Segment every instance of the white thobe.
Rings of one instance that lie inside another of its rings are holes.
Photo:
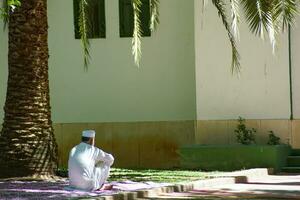
[[[107,179],[109,175],[110,166],[113,164],[114,160],[113,156],[105,152],[98,148],[88,144],[82,142],[78,145],[72,148],[72,150],[70,151],[68,164],[70,185],[79,189],[86,190],[95,190],[100,188],[104,183]]]

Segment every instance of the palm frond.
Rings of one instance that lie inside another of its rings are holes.
[[[83,50],[84,62],[84,67],[86,71],[88,68],[89,63],[90,59],[90,52],[89,54],[90,45],[88,37],[88,30],[87,13],[86,14],[87,7],[88,5],[87,0],[79,0],[79,17],[78,21],[79,27],[79,35],[80,33],[81,42]]]
[[[154,32],[156,30],[159,23],[159,0],[150,0],[151,17],[150,22],[150,28],[151,32]]]
[[[252,32],[257,35],[258,35],[263,39],[264,39],[265,31],[268,33],[270,41],[274,51],[276,44],[276,40],[278,32],[277,28],[277,24],[275,19],[274,16],[274,2],[269,0],[241,0],[242,3],[245,11],[246,19],[250,27],[251,32]]]
[[[0,8],[1,16],[1,17],[3,21],[3,29],[5,30],[7,26],[9,18],[9,8],[7,0],[3,0],[2,8]]]
[[[278,38],[278,27],[274,18],[271,19],[273,19],[271,24],[267,27],[267,30],[269,37],[270,42],[272,47],[273,53],[274,55],[276,47]]]
[[[204,11],[207,5],[208,1],[209,0],[202,0],[202,13],[204,13]]]
[[[212,0],[213,5],[217,8],[218,12],[218,14],[221,18],[224,26],[226,30],[231,44],[232,52],[232,60],[231,69],[232,73],[237,72],[237,74],[240,70],[240,57],[237,48],[236,43],[236,39],[232,33],[228,20],[226,14],[225,5],[223,1],[221,0]]]
[[[275,5],[274,8],[274,17],[276,21],[278,21],[279,24],[282,25],[282,31],[284,32],[286,28],[287,29],[289,25],[294,25],[295,23],[295,19],[297,14],[299,14],[298,6],[299,2],[298,0],[274,0],[273,4]]]
[[[208,2],[208,0],[202,0],[202,6],[205,7],[206,7],[206,6]]]
[[[239,9],[239,6],[240,0],[230,0],[231,13],[232,23],[231,27],[235,38],[239,39],[239,30],[238,25],[240,21],[240,17],[238,7]]]
[[[134,22],[134,26],[132,44],[132,53],[134,57],[134,61],[135,63],[138,67],[140,66],[141,54],[142,54],[141,49],[141,42],[142,34],[140,17],[141,9],[141,4],[142,6],[141,0],[133,0],[133,4]]]
[[[21,0],[3,0],[2,7],[1,9],[0,7],[0,18],[4,19],[3,20],[3,21],[4,27],[3,25],[4,30],[5,30],[9,20],[9,14],[14,11],[17,7],[21,6]]]

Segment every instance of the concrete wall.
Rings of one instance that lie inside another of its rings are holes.
[[[194,56],[194,28],[193,1],[171,0],[165,0],[161,2],[161,24],[157,32],[150,37],[143,39],[143,55],[140,69],[134,65],[131,53],[131,38],[119,38],[119,29],[118,0],[106,1],[106,21],[107,39],[95,39],[91,41],[91,64],[88,72],[84,72],[82,54],[80,41],[74,39],[73,15],[73,0],[52,0],[48,3],[49,33],[49,41],[50,57],[49,61],[50,73],[51,100],[53,121],[59,123],[92,122],[164,121],[173,120],[190,120],[195,119],[195,87]],[[4,101],[7,75],[6,68],[7,52],[7,33],[0,32],[0,107],[4,106]],[[2,118],[4,110],[0,109],[0,118]]]
[[[240,78],[231,74],[230,70],[231,64],[231,49],[227,35],[222,23],[218,16],[217,11],[209,0],[207,8],[202,13],[201,4],[202,1],[195,1],[195,34],[196,68],[197,117],[198,120],[213,120],[236,119],[240,116],[249,119],[289,119],[290,115],[290,108],[288,54],[288,39],[287,34],[281,36],[279,42],[279,47],[275,55],[272,54],[272,50],[268,40],[264,42],[259,38],[254,36],[250,33],[246,24],[241,24],[240,29],[240,41],[238,47],[241,57],[241,65],[242,69]]]
[[[247,26],[244,22],[240,26],[240,32],[241,38],[238,46],[241,57],[241,65],[242,69],[240,77],[230,74],[231,56],[231,50],[227,35],[220,19],[218,18],[217,11],[210,2],[203,13],[201,1],[195,1],[195,36],[196,72],[197,122],[195,135],[196,143],[203,144],[232,144],[236,143],[236,138],[234,132],[237,124],[236,119],[240,116],[247,119],[246,124],[249,128],[257,128],[256,139],[258,144],[266,144],[268,139],[269,130],[273,130],[276,135],[280,137],[282,143],[291,144],[293,148],[300,148],[299,120],[289,120],[291,112],[290,107],[289,59],[288,33],[282,35],[279,40],[279,45],[275,55],[272,54],[272,49],[268,40],[263,42],[261,39],[250,34]],[[300,115],[300,59],[297,55],[300,50],[299,26],[292,30],[292,49],[293,87],[294,115],[295,119],[299,119]]]
[[[49,44],[50,56],[49,60],[52,115],[57,141],[59,145],[59,153],[60,165],[66,165],[69,151],[72,147],[80,142],[80,134],[83,129],[95,129],[97,133],[97,145],[107,151],[113,153],[116,158],[115,166],[128,167],[178,167],[179,163],[176,151],[179,145],[194,143],[194,121],[196,117],[195,74],[194,35],[194,24],[193,1],[173,0],[162,0],[160,8],[161,14],[160,19],[161,23],[157,32],[150,37],[143,38],[143,54],[140,69],[134,65],[131,53],[131,38],[119,38],[119,29],[118,0],[106,0],[106,21],[107,39],[91,39],[91,62],[88,72],[84,72],[82,51],[80,41],[74,39],[73,15],[73,0],[50,0],[48,4],[49,34]],[[0,31],[0,108],[4,106],[7,76],[7,32]],[[2,123],[3,109],[0,109],[0,123]]]
[[[196,105],[195,101],[194,42],[194,28],[193,1],[173,0],[167,0],[161,1],[161,23],[157,32],[150,37],[143,39],[142,60],[140,68],[134,65],[131,53],[131,38],[119,38],[119,27],[118,0],[105,1],[106,9],[107,39],[95,39],[91,41],[91,64],[88,72],[84,72],[80,41],[74,39],[73,15],[72,0],[50,0],[49,5],[49,19],[50,75],[53,121],[60,123],[91,122],[114,122],[147,121],[194,120]]]
[[[246,126],[249,130],[253,128],[257,130],[255,134],[256,144],[267,144],[269,131],[273,131],[276,136],[280,137],[281,140],[280,143],[289,144],[294,148],[300,148],[300,120],[246,120]],[[195,143],[200,144],[237,144],[236,140],[236,136],[234,132],[237,126],[237,120],[199,120],[196,124],[197,130],[195,136]]]
[[[298,22],[297,26],[292,28],[291,35],[291,56],[292,76],[292,88],[293,108],[293,115],[295,119],[300,119],[300,58],[299,54],[300,50],[300,36],[299,38],[300,32],[300,27],[299,25],[300,21],[300,17],[299,16],[297,22]],[[295,148],[300,148],[300,124],[299,120],[296,120],[297,124],[293,126],[292,136],[293,146]]]
[[[299,119],[300,119],[300,55],[300,28],[300,17],[298,17],[297,24],[297,26],[292,29],[291,34],[291,48],[292,68],[292,76],[293,98],[293,102],[294,118]]]
[[[69,149],[80,141],[80,131],[88,128],[97,130],[97,144],[105,150],[114,154],[116,158],[116,165],[124,167],[178,167],[178,156],[175,152],[179,145],[192,143],[209,144],[226,144],[235,143],[234,130],[238,116],[253,120],[246,121],[248,127],[257,129],[257,143],[266,144],[268,131],[272,130],[281,138],[283,143],[288,143],[296,148],[300,148],[299,120],[290,121],[290,104],[288,58],[288,42],[287,35],[282,35],[275,57],[268,41],[263,42],[258,38],[250,34],[245,24],[241,24],[241,40],[238,45],[241,56],[242,72],[240,78],[230,73],[231,51],[227,35],[215,9],[209,4],[202,14],[201,1],[167,0],[161,1],[161,24],[157,32],[148,38],[143,38],[143,54],[141,68],[136,68],[131,55],[131,38],[119,38],[118,0],[106,1],[106,10],[107,38],[91,40],[91,52],[92,60],[88,72],[84,72],[80,41],[74,39],[73,25],[72,0],[50,0],[49,5],[49,30],[51,103],[55,132],[59,146],[60,165],[66,165]],[[298,90],[300,83],[298,73],[300,61],[296,54],[300,50],[299,27],[292,32],[294,104],[295,117],[300,118],[300,96]],[[7,33],[0,31],[0,107],[4,106],[7,74]],[[1,122],[4,110],[0,109]]]
[[[87,128],[96,130],[96,145],[102,148],[103,150],[113,154],[115,158],[114,167],[141,168],[170,168],[179,167],[180,163],[177,151],[179,146],[189,144],[193,144],[195,140],[194,135],[194,121],[173,121],[171,122],[156,122],[106,123],[100,123],[56,124],[54,125],[55,133],[59,149],[59,166],[67,166],[68,154],[71,148],[79,143],[81,138],[80,131],[81,131]]]

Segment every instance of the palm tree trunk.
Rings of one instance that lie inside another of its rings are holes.
[[[49,95],[48,66],[48,43],[47,4],[47,0],[25,0],[20,7],[15,10],[10,16],[9,21],[9,45],[8,62],[9,72],[7,88],[6,100],[4,109],[5,113],[3,127],[0,136],[0,178],[15,177],[38,175],[52,175],[57,165],[57,147],[52,126]]]

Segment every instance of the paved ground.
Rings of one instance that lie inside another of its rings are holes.
[[[67,179],[56,181],[0,181],[0,200],[45,200],[49,199],[58,200],[75,199],[79,199],[88,197],[88,199],[102,199],[107,197],[107,199],[117,199],[119,193],[127,193],[134,192],[139,190],[143,190],[147,191],[155,188],[159,188],[171,185],[169,184],[158,183],[150,182],[134,182],[130,181],[110,182],[114,188],[113,190],[103,191],[86,191],[80,190],[70,187]],[[112,198],[115,196],[117,198]]]
[[[225,199],[246,200],[256,199],[263,200],[280,199],[284,200],[295,199],[300,199],[300,175],[285,175],[267,176],[267,169],[254,169],[250,170],[245,170],[237,172],[227,173],[221,175],[222,178],[207,179],[185,184],[181,184],[173,186],[167,185],[166,186],[160,185],[159,186],[140,183],[128,182],[120,182],[113,185],[121,187],[115,191],[101,192],[88,192],[68,190],[68,180],[51,182],[43,181],[0,181],[0,199],[9,200],[56,199],[76,199],[119,200],[135,200],[138,196],[148,200],[161,199],[159,200],[172,199],[176,200],[191,199],[221,200]],[[234,184],[237,177],[245,177],[237,180],[244,181],[248,179],[246,183],[240,184]],[[173,191],[187,191],[189,192],[172,192]],[[188,190],[194,187],[194,190]],[[162,193],[164,192],[170,192],[172,193]]]
[[[216,186],[209,188],[202,188],[199,190],[195,190],[183,193],[175,193],[161,194],[157,196],[154,196],[148,199],[239,199],[243,200],[250,199],[261,199],[265,200],[270,199],[300,199],[300,175],[277,175],[275,176],[268,176],[257,178],[253,178],[249,180],[247,184],[238,184],[222,185]]]

